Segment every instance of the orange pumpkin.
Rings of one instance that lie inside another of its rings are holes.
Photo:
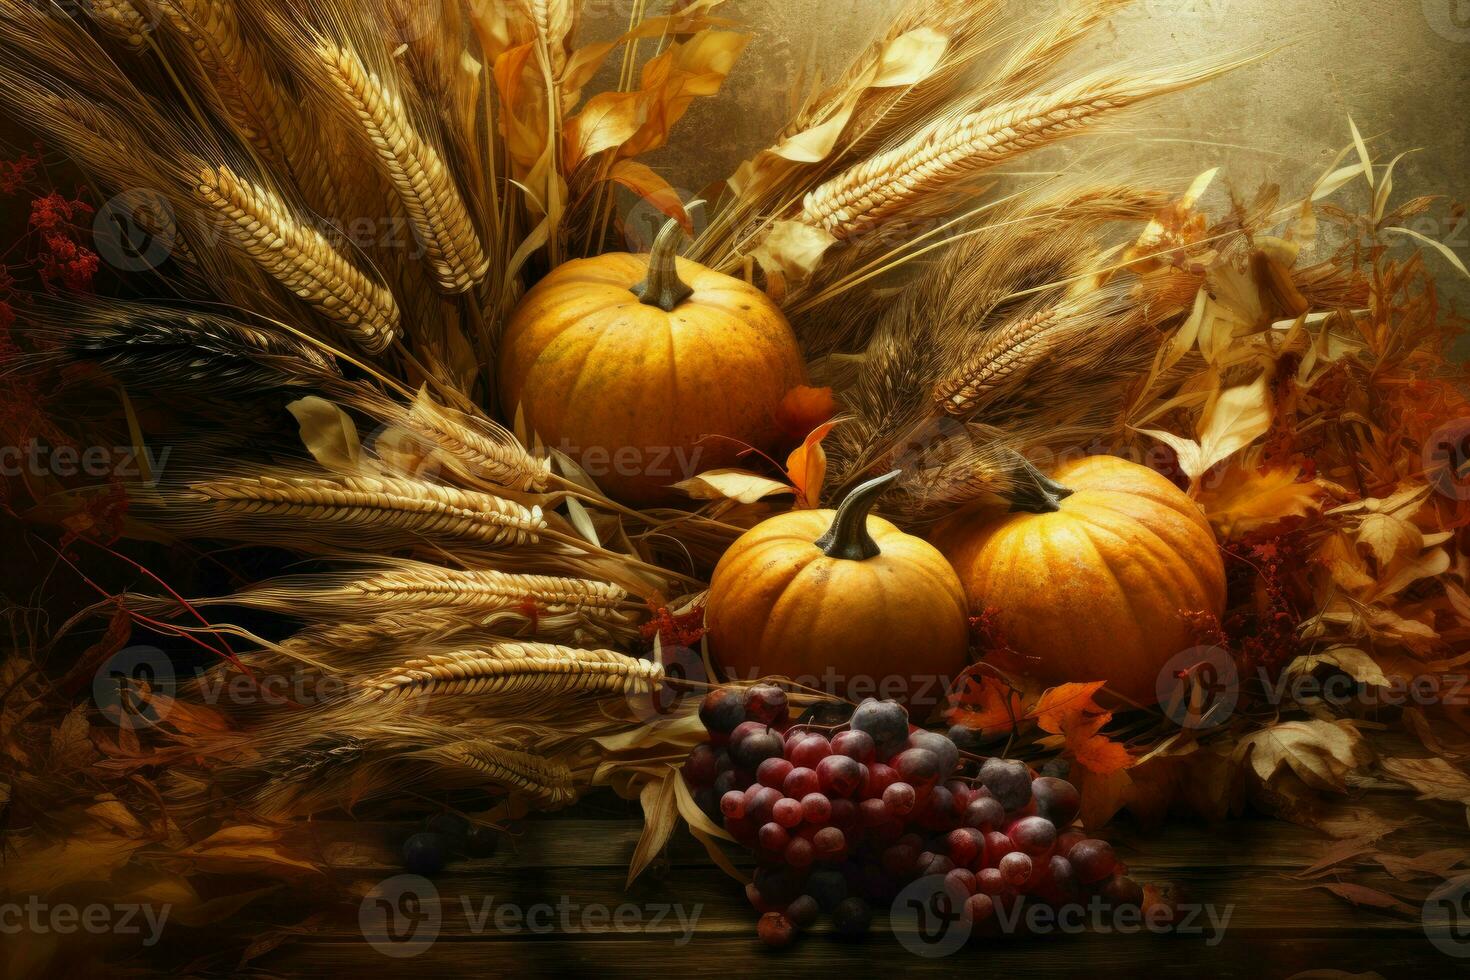
[[[733,465],[745,445],[772,452],[781,437],[775,414],[787,391],[806,382],[805,365],[791,326],[773,302],[752,285],[676,256],[680,227],[672,221],[662,230],[649,257],[615,253],[562,263],[528,293],[513,314],[502,343],[499,365],[500,398],[507,418],[522,410],[527,426],[546,443],[569,453],[612,497],[645,507],[682,499],[669,486],[704,470]]]
[[[937,526],[931,538],[958,571],[974,608],[992,610],[1009,645],[1036,664],[1036,675],[1046,682],[1106,680],[1110,689],[1142,704],[1156,704],[1160,670],[1172,657],[1198,644],[1185,612],[1223,613],[1226,595],[1225,572],[1213,532],[1195,502],[1156,471],[1114,457],[1093,456],[1064,465],[1038,488],[1036,513],[1015,513],[997,520],[978,507],[960,513]]]
[[[932,679],[952,680],[967,665],[968,621],[963,588],[953,569],[933,546],[868,513],[878,495],[897,475],[896,471],[854,489],[837,511],[795,511],[771,518],[742,535],[720,560],[712,580],[705,611],[711,650],[723,668],[740,680],[779,674],[840,694],[908,698],[918,693],[937,698],[944,689],[929,686]]]

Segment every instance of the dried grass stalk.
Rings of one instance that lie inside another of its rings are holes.
[[[1180,75],[1148,75],[1121,80],[1093,77],[1049,94],[1017,100],[986,111],[940,120],[898,147],[875,156],[818,187],[805,198],[800,220],[842,239],[870,229],[876,223],[901,212],[935,194],[950,190],[958,181],[1024,153],[1072,136],[1112,113],[1157,96],[1181,89],[1219,73],[1222,69],[1203,69]]]
[[[87,6],[94,20],[105,32],[134,50],[140,49],[145,45],[150,27],[149,21],[142,10],[130,0],[89,0]]]
[[[575,802],[577,796],[570,767],[553,759],[513,750],[486,739],[472,739],[426,750],[419,757],[441,765],[468,770],[476,776],[528,797],[543,808],[554,808]]]
[[[456,651],[411,659],[388,673],[365,683],[364,699],[384,703],[425,696],[566,697],[585,694],[602,696],[651,691],[662,681],[662,665],[607,650],[587,650],[535,642],[506,642],[485,648]]]
[[[335,251],[319,232],[293,217],[282,200],[264,188],[238,179],[227,167],[204,167],[199,171],[196,197],[220,216],[233,240],[265,271],[301,299],[343,327],[357,344],[370,353],[382,352],[396,337],[400,315],[392,293]]]
[[[568,43],[575,30],[581,5],[580,0],[516,0],[521,13],[533,27],[537,38],[545,52],[551,77],[559,81],[565,72],[568,62]]]
[[[489,263],[462,196],[438,152],[419,135],[409,118],[401,98],[366,68],[355,52],[325,42],[317,48],[317,54],[346,105],[368,139],[404,207],[430,263],[438,287],[448,293],[466,292],[487,274]]]
[[[521,545],[535,543],[546,526],[540,507],[529,508],[493,495],[460,490],[416,480],[371,477],[279,478],[264,476],[223,479],[190,484],[187,498],[212,505],[214,512],[238,517],[286,519],[305,528],[308,534],[325,535],[345,531],[347,541],[359,536],[365,545],[386,532],[400,532],[410,535],[458,539],[492,545]]]

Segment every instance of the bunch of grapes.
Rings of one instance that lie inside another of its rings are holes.
[[[960,727],[945,735],[913,727],[903,706],[892,701],[865,700],[843,725],[792,724],[785,691],[770,684],[744,690],[714,689],[701,704],[700,717],[711,739],[691,750],[683,774],[701,808],[756,854],[758,867],[746,895],[762,917],[757,931],[764,942],[783,946],[827,911],[839,936],[855,938],[868,932],[873,905],[891,901],[910,882],[936,875],[972,925],[992,920],[998,908],[1028,899],[1060,905],[1098,895],[1113,906],[1141,904],[1143,892],[1105,842],[1071,829],[1081,807],[1078,791],[1062,778],[1034,775],[1024,763],[962,754],[956,740],[969,745],[972,733]]]

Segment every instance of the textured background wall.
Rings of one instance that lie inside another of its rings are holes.
[[[1205,87],[1160,101],[1133,114],[1124,135],[1105,148],[1084,137],[1049,165],[1081,164],[1103,149],[1121,149],[1150,173],[1186,182],[1196,173],[1218,164],[1236,187],[1252,191],[1264,178],[1278,181],[1288,193],[1308,188],[1350,138],[1346,116],[1353,116],[1383,163],[1401,150],[1418,148],[1395,171],[1400,197],[1441,194],[1450,200],[1416,228],[1446,240],[1470,263],[1470,228],[1458,227],[1448,205],[1470,196],[1470,0],[1136,0],[1079,56],[1078,64],[1097,66],[1132,58],[1152,65],[1283,48],[1262,61]],[[830,76],[898,9],[903,0],[734,0],[726,8],[758,35],[729,83],[730,101],[746,109],[737,119],[705,102],[694,107],[680,141],[660,161],[671,179],[694,192],[729,173],[734,164],[764,143],[788,110],[792,76],[810,58]],[[1004,0],[1011,16],[1033,18],[1076,0]],[[1470,309],[1470,286],[1443,266],[1443,281],[1461,309]]]

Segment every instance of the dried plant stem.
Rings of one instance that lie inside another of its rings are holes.
[[[505,642],[488,647],[414,658],[365,684],[365,700],[387,702],[430,696],[492,696],[503,698],[534,695],[538,697],[623,694],[635,691],[649,692],[659,684],[663,676],[662,665],[606,650],[587,650],[536,642]]]
[[[951,188],[957,181],[1025,153],[1075,134],[1110,114],[1156,96],[1176,91],[1219,73],[1224,68],[1207,68],[1180,75],[1148,75],[1120,81],[1092,78],[1047,95],[1021,99],[981,112],[940,120],[895,149],[875,156],[813,190],[805,199],[799,220],[824,230],[840,240],[870,229],[873,224],[907,209],[928,196]]]
[[[325,43],[316,48],[318,56],[354,118],[363,130],[401,201],[427,255],[437,286],[448,294],[468,291],[485,276],[490,266],[464,201],[437,150],[420,137],[409,121],[401,98],[367,70],[355,52]]]
[[[264,270],[294,294],[343,327],[357,344],[370,353],[379,353],[388,347],[398,332],[399,312],[392,293],[335,251],[320,233],[292,217],[281,199],[260,186],[241,181],[226,167],[204,167],[199,171],[196,197],[224,219],[226,228],[238,245]]]
[[[415,480],[369,477],[303,478],[246,477],[194,483],[189,486],[193,499],[211,504],[217,512],[264,517],[286,518],[319,526],[311,530],[339,529],[394,530],[416,535],[455,538],[494,545],[521,545],[535,542],[547,525],[538,506],[530,508],[492,495],[459,490]]]

